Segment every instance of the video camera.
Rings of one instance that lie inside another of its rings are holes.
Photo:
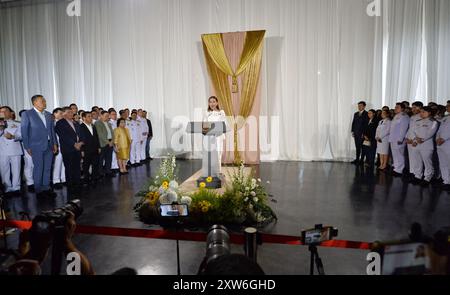
[[[80,199],[76,199],[69,202],[64,206],[50,211],[44,211],[40,214],[35,217],[32,222],[31,233],[50,234],[55,227],[64,226],[66,223],[69,216],[69,212],[73,213],[76,219],[82,214],[83,210],[80,203]]]

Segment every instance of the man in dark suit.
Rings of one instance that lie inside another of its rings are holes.
[[[143,113],[143,117],[146,121],[148,126],[148,136],[146,141],[146,145],[145,154],[147,160],[153,160],[150,155],[150,143],[153,137],[153,133],[151,121],[147,118],[147,111],[144,110]]]
[[[351,164],[363,164],[360,159],[361,154],[362,150],[363,140],[364,142],[363,133],[364,129],[367,125],[369,120],[367,111],[365,111],[366,104],[363,100],[358,103],[358,112],[355,113],[353,119],[351,131],[354,138],[355,145],[356,149],[356,159]]]
[[[91,112],[84,112],[82,115],[82,120],[83,122],[80,126],[80,139],[84,144],[82,147],[81,152],[83,160],[82,168],[84,180],[84,183],[88,184],[90,183],[94,183],[98,180],[99,176],[98,169],[99,171],[99,155],[101,151],[99,143],[98,136],[96,129],[92,123],[93,120]],[[89,170],[92,166],[92,174],[89,173]]]
[[[21,125],[21,129],[23,144],[25,151],[32,157],[33,165],[34,165],[33,172],[34,188],[38,197],[43,197],[47,196],[52,197],[56,197],[56,195],[50,188],[50,181],[51,177],[53,156],[58,152],[58,147],[54,127],[54,121],[51,114],[45,110],[46,108],[46,99],[41,95],[36,95],[31,98],[33,108],[23,113]]]
[[[56,132],[58,135],[61,147],[61,151],[65,168],[66,179],[69,194],[73,197],[78,197],[81,192],[80,179],[81,181],[81,149],[84,143],[80,139],[79,124],[73,121],[73,110],[69,107],[63,107],[64,114],[64,118],[58,121],[55,128]]]

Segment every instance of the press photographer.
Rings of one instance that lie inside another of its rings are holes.
[[[32,227],[28,230],[22,231],[19,237],[19,249],[18,249],[15,262],[8,266],[9,274],[40,274],[41,272],[39,268],[47,258],[49,250],[51,249],[51,274],[57,275],[61,273],[61,268],[62,260],[70,253],[74,253],[80,257],[80,275],[93,275],[94,271],[88,259],[82,252],[78,250],[72,240],[76,227],[76,218],[80,216],[82,212],[79,199],[70,202],[63,207],[50,211],[43,212],[35,217],[32,222]]]

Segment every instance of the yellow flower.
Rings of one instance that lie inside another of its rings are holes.
[[[200,188],[205,188],[206,187],[206,183],[205,182],[201,182],[199,185]]]
[[[149,192],[148,194],[147,192],[146,198],[146,202],[153,206],[156,205],[156,204],[159,199],[159,193],[157,192]]]
[[[206,207],[202,207],[202,209],[201,209],[203,213],[204,213],[208,212],[209,208],[210,207],[204,206]]]
[[[167,189],[169,187],[169,183],[166,181],[165,181],[162,183],[162,187],[165,189]]]
[[[211,183],[213,180],[214,179],[210,176],[206,178],[206,182]]]

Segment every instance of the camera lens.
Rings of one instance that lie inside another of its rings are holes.
[[[207,246],[206,255],[207,263],[215,259],[220,256],[230,254],[230,239],[227,228],[221,225],[214,225],[209,229],[207,236]]]
[[[79,199],[75,199],[67,203],[64,207],[64,209],[71,212],[75,215],[75,219],[76,219],[82,214],[83,210],[81,206],[81,203]]]

